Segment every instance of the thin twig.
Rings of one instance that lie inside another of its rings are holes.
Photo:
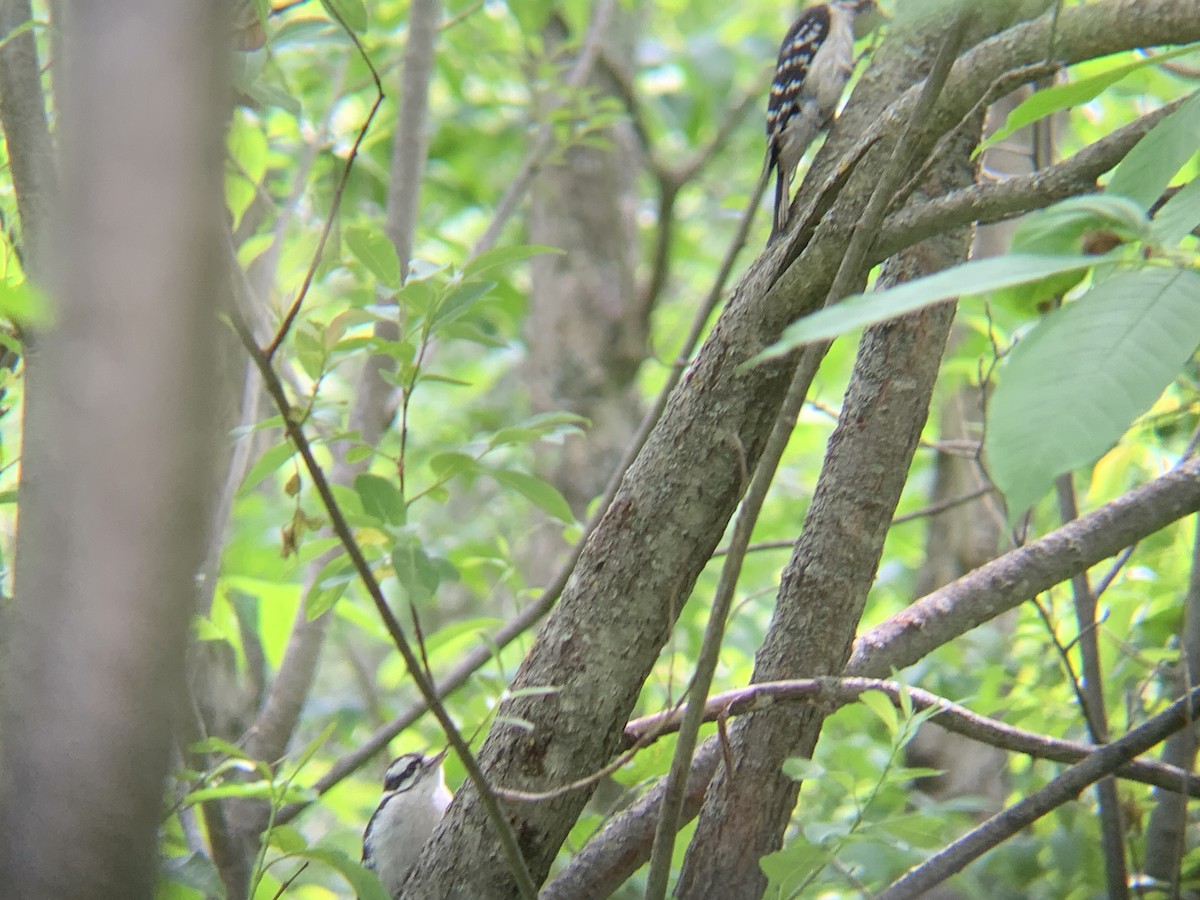
[[[1051,811],[1073,800],[1085,789],[1100,779],[1111,774],[1196,718],[1200,711],[1200,688],[1197,688],[1159,714],[1116,741],[1098,748],[1085,759],[1053,779],[1045,786],[987,821],[925,862],[912,869],[877,896],[877,900],[912,900],[959,872],[970,863]]]
[[[1095,745],[1051,737],[1017,728],[975,712],[931,692],[888,680],[851,677],[818,677],[753,684],[709,697],[703,709],[703,722],[758,712],[780,703],[807,703],[831,710],[856,702],[863,692],[882,691],[899,709],[902,694],[907,694],[914,710],[936,709],[935,722],[944,729],[985,745],[1054,762],[1074,763],[1084,759],[1095,749]],[[1200,799],[1200,781],[1181,767],[1137,759],[1117,773],[1124,778]],[[656,740],[677,730],[683,718],[683,709],[648,716],[630,721],[624,731],[625,744],[644,748]]]
[[[420,693],[437,720],[479,794],[481,803],[498,836],[507,861],[522,896],[534,899],[536,890],[513,831],[473,754],[446,709],[389,607],[378,582],[335,498],[324,472],[315,458],[301,424],[296,419],[290,403],[265,351],[260,349],[240,315],[235,310],[231,319],[247,351],[258,368],[267,390],[280,414],[289,437],[303,460],[329,518],[330,526],[339,539],[363,585],[374,604]]]
[[[342,19],[332,4],[326,4],[325,8],[351,39],[368,69],[376,87],[376,98],[352,145],[333,195],[330,211],[325,221],[316,249],[297,295],[273,339],[264,351],[269,363],[289,332],[299,312],[320,264],[328,238],[332,230],[349,177],[360,148],[372,122],[385,97],[379,74],[358,38]]]

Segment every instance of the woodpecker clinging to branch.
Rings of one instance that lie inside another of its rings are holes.
[[[420,860],[420,854],[453,798],[445,783],[442,764],[444,752],[431,757],[416,753],[403,754],[390,764],[385,774],[383,796],[364,833],[362,859],[365,866],[375,871],[390,896],[398,897],[411,871]]]
[[[873,0],[832,0],[805,9],[789,29],[781,45],[770,94],[766,127],[768,143],[768,169],[775,167],[777,175],[773,235],[783,231],[787,223],[790,202],[789,186],[798,164],[816,135],[829,125],[853,68],[854,21],[856,15],[873,7]]]

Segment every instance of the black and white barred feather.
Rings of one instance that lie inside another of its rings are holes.
[[[795,171],[806,150],[819,133],[829,125],[853,68],[854,20],[857,13],[873,5],[872,0],[833,0],[806,8],[789,29],[781,45],[769,99],[766,127],[768,143],[768,165],[777,171],[773,235],[782,232],[787,224],[789,209],[789,186]]]

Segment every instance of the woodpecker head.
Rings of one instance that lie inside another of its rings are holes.
[[[389,765],[384,777],[382,798],[366,827],[363,838],[363,864],[376,872],[388,893],[394,897],[398,896],[408,875],[418,860],[420,851],[432,834],[453,798],[445,784],[442,762],[446,754],[444,750],[433,757],[411,752],[398,757]]]
[[[403,754],[392,761],[385,773],[383,787],[385,796],[392,794],[409,794],[414,797],[421,795],[431,795],[440,788],[445,789],[444,776],[441,769],[441,764],[446,754],[446,750],[434,756],[428,756],[418,753]]]

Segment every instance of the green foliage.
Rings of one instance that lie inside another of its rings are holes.
[[[1009,113],[1004,125],[981,142],[977,153],[1001,142],[1021,129],[1059,112],[1068,111],[1087,104],[1129,76],[1177,57],[1193,54],[1198,50],[1196,44],[1144,56],[1129,62],[1121,62],[1129,54],[1121,54],[1095,62],[1100,70],[1086,77],[1073,78],[1060,84],[1051,85],[1032,94]]]
[[[882,723],[885,734],[869,740],[871,748],[862,766],[848,766],[819,754],[815,760],[791,759],[784,766],[785,773],[805,783],[803,802],[808,809],[813,802],[823,809],[785,848],[762,858],[760,864],[769,881],[766,897],[795,898],[811,895],[816,888],[837,885],[841,876],[830,877],[826,870],[836,863],[841,870],[862,868],[863,883],[879,884],[897,875],[941,844],[952,806],[925,808],[919,811],[907,809],[913,780],[939,773],[903,765],[903,752],[921,725],[936,713],[931,710],[916,713],[906,692],[901,692],[899,709],[880,691],[867,691],[858,700],[874,719],[874,723],[861,722],[861,715],[849,707],[837,714],[838,720],[853,717],[866,726],[864,735]],[[868,744],[860,739],[860,751]]]
[[[1013,350],[991,403],[986,449],[992,476],[1005,495],[1014,514],[1028,508],[1049,489],[1056,475],[1096,460],[1167,387],[1200,344],[1200,318],[1196,315],[1200,292],[1200,274],[1186,270],[1151,268],[1117,274],[1100,282],[1079,299],[1051,312]]]
[[[530,570],[545,530],[575,540],[582,525],[558,487],[538,474],[557,445],[587,433],[591,423],[568,412],[533,413],[517,382],[533,258],[561,250],[524,244],[516,221],[489,252],[470,252],[525,158],[537,98],[562,92],[564,63],[545,53],[543,27],[560,15],[577,50],[593,6],[580,0],[447,1],[430,97],[429,159],[411,260],[401,260],[386,229],[391,147],[410,4],[401,0],[322,0],[270,17],[268,50],[237,59],[241,105],[229,125],[225,199],[238,255],[276,328],[300,292],[352,146],[375,95],[369,73],[337,19],[355,34],[380,70],[388,97],[363,143],[299,316],[274,361],[320,464],[330,473],[338,460],[367,468],[333,492],[393,610],[441,678],[482,647],[489,662],[446,702],[467,733],[488,725],[532,636],[501,648],[489,642],[501,626],[542,592]],[[1200,101],[1193,97],[1142,141],[1100,191],[1023,218],[1009,253],[850,300],[796,323],[760,359],[955,298],[964,339],[949,353],[942,374],[947,391],[993,376],[985,461],[1015,515],[1038,502],[1060,472],[1077,471],[1085,505],[1099,506],[1173,462],[1200,418],[1191,356],[1200,340],[1194,241],[1200,186],[1191,159],[1200,140]],[[196,747],[212,766],[177,773],[162,831],[162,898],[224,896],[216,866],[185,839],[184,824],[205,801],[266,798],[273,816],[293,801],[312,802],[302,818],[270,828],[255,869],[256,896],[381,896],[378,881],[357,864],[361,831],[379,796],[379,758],[318,798],[312,783],[418,698],[342,544],[323,531],[329,517],[275,410],[263,405],[231,435],[246,455],[211,601],[192,629],[203,650],[228,655],[235,680],[263,689],[278,675],[297,623],[327,616],[328,645],[292,751],[283,761],[249,759],[232,739],[211,738]],[[744,94],[753,110],[677,199],[667,294],[649,314],[652,352],[633,385],[645,403],[663,382],[760,170],[765,68],[793,11],[778,4],[665,0],[641,7],[632,82],[640,127],[661,158],[679,162],[706,145]],[[873,693],[829,718],[813,761],[791,760],[786,771],[803,781],[800,815],[782,850],[762,860],[774,896],[854,897],[872,891],[963,832],[984,811],[971,800],[935,802],[912,787],[931,772],[906,763],[903,753],[924,716]],[[751,553],[743,571],[714,689],[745,685],[770,618],[781,569],[808,508],[855,349],[845,340],[831,348],[757,526],[754,541],[785,544]],[[1192,538],[1176,527],[1146,540],[1103,597],[1100,631],[1108,703],[1134,723],[1168,696]],[[1024,609],[1007,635],[981,629],[916,665],[904,677],[1030,731],[1083,738],[1076,700],[1039,617]],[[1089,794],[998,849],[955,883],[966,897],[1096,897],[1101,887],[1094,805]],[[1079,66],[1067,83],[1036,94],[1009,117],[1008,129],[1072,109],[1063,146],[1079,148],[1186,89],[1153,60],[1123,55]],[[721,559],[704,571],[640,697],[640,713],[675,703],[692,671]],[[897,613],[912,599],[927,550],[923,519],[891,530],[863,627]],[[563,97],[553,116],[556,162],[575,146],[605,147],[604,128],[629,120],[624,106],[590,88]],[[11,189],[3,184],[0,318],[38,324],[48,308],[24,282],[7,223],[18,221]],[[399,397],[395,422],[375,439],[349,418],[365,358],[385,360],[384,377]],[[667,771],[675,741],[662,739],[612,776],[625,799]],[[919,451],[899,512],[920,510],[938,473],[936,453]],[[20,380],[0,382],[0,451],[19,443]],[[1076,658],[1074,621],[1065,589],[1043,595],[1055,638]],[[1014,799],[1041,787],[1058,769],[1012,756],[1008,785]],[[649,179],[642,173],[637,223],[646,261],[662,226]],[[0,575],[12,554],[16,478],[11,451],[0,455],[6,533]],[[390,743],[392,753],[441,747],[445,738],[426,716]],[[577,821],[560,863],[607,818],[596,808]],[[1150,804],[1148,790],[1121,787],[1132,809]],[[1119,242],[1101,256],[1089,251],[1097,233]],[[760,249],[768,227],[760,217],[748,243]],[[1171,183],[1181,189],[1152,215],[1149,210]],[[449,782],[459,785],[463,769],[450,758]],[[1035,511],[1034,529],[1055,524]]]

